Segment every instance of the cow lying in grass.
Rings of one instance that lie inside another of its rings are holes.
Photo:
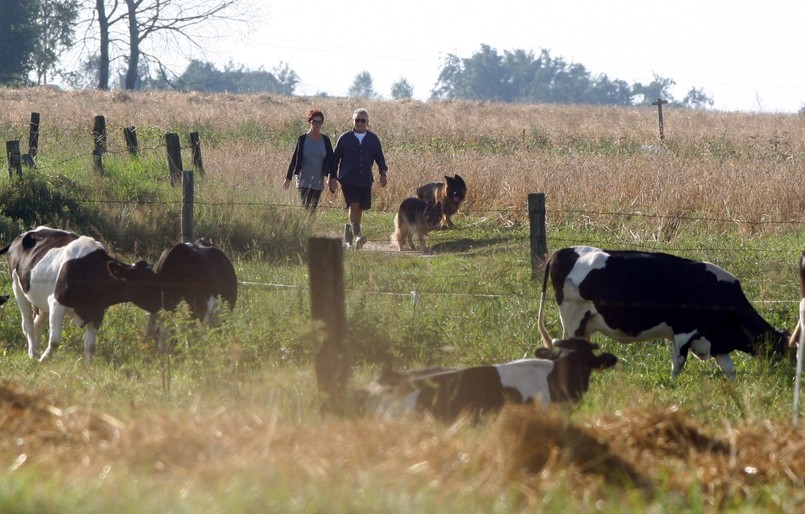
[[[429,368],[399,372],[390,370],[383,370],[378,377],[356,394],[363,409],[388,415],[427,411],[439,420],[450,421],[465,413],[476,415],[497,411],[507,403],[526,403],[535,402],[545,408],[552,402],[578,402],[588,389],[590,376],[593,370],[604,369],[614,366],[618,359],[610,353],[593,354],[598,345],[582,339],[570,339],[554,342],[557,352],[541,347],[537,352],[537,358],[517,360],[509,363],[462,368]]]

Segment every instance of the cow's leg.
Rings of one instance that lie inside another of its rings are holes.
[[[221,323],[219,312],[221,301],[220,303],[215,295],[212,295],[207,298],[205,307],[206,311],[202,320],[205,325],[212,327],[218,327]]]
[[[563,334],[562,339],[574,337],[584,338],[589,340],[590,336],[596,331],[591,326],[589,322],[594,315],[592,311],[574,304],[560,306],[560,318],[563,329]]]
[[[39,360],[42,362],[49,358],[53,352],[60,344],[62,340],[62,335],[64,319],[67,312],[67,308],[58,302],[51,296],[48,301],[50,309],[49,314],[49,338],[48,345]]]
[[[161,310],[154,313],[150,313],[147,324],[145,334],[146,338],[151,339],[156,339],[158,350],[162,355],[168,353],[169,335],[169,331],[166,326],[163,317],[165,310]]]
[[[41,341],[45,326],[48,320],[48,313],[34,308],[33,329],[34,333],[33,334],[34,345],[33,352],[30,356],[33,358],[38,352],[39,341]],[[29,347],[29,353],[32,351]]]
[[[674,334],[671,346],[672,370],[671,378],[676,379],[682,371],[683,371],[686,363],[689,350],[692,340],[699,335],[695,331],[694,333],[678,334]]]
[[[719,366],[722,371],[730,380],[735,381],[737,376],[734,364],[729,354],[718,354],[713,356],[713,357]]]
[[[16,272],[13,272],[12,288],[21,316],[21,327],[28,344],[28,349],[29,357],[32,358],[38,353],[38,345],[39,339],[37,339],[35,329],[35,314],[33,305],[28,300],[18,283]]]
[[[147,322],[144,335],[147,339],[151,339],[155,338],[158,334],[159,330],[159,325],[161,324],[160,313],[149,313],[148,321]]]
[[[85,354],[88,364],[92,361],[95,351],[97,334],[99,329],[95,327],[94,323],[90,323],[85,326],[84,344],[85,348]]]

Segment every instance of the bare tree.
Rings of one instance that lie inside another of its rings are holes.
[[[160,70],[161,76],[167,76],[171,66],[169,60],[177,57],[192,58],[193,53],[204,53],[208,50],[205,43],[232,33],[221,34],[215,30],[237,24],[237,32],[252,31],[252,24],[261,20],[258,0],[122,0],[94,0],[91,28],[97,24],[97,33],[93,30],[86,35],[84,41],[87,51],[99,55],[98,89],[108,89],[112,63],[117,59],[125,58],[125,72],[124,85],[125,89],[135,89],[142,79],[140,71],[151,66]]]
[[[112,4],[109,15],[106,10],[105,0],[96,0],[96,8],[99,31],[99,43],[98,82],[98,90],[109,90],[110,54],[110,26],[112,22],[110,17],[115,15],[118,4],[116,0]]]

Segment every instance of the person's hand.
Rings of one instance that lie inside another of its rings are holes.
[[[283,189],[288,190],[290,186],[291,180],[286,178],[283,184]]]
[[[330,177],[328,184],[330,192],[334,194],[336,191],[337,181],[335,177]]]
[[[386,187],[387,183],[387,179],[386,175],[381,175],[380,180],[380,186],[382,187]]]

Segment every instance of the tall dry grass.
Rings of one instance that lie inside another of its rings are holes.
[[[696,424],[683,411],[659,409],[635,387],[634,404],[649,407],[610,414],[583,412],[572,417],[535,414],[533,410],[510,409],[494,423],[475,427],[463,423],[448,428],[428,420],[318,419],[312,376],[289,378],[285,370],[269,369],[245,385],[241,376],[164,406],[133,399],[115,404],[91,395],[121,395],[117,381],[140,381],[141,369],[124,361],[101,383],[83,387],[74,368],[61,373],[30,367],[31,374],[45,375],[70,402],[63,404],[12,384],[0,391],[0,455],[7,481],[24,474],[53,481],[48,485],[30,485],[21,496],[86,487],[100,495],[99,506],[129,496],[128,511],[253,511],[284,498],[278,510],[349,512],[349,506],[383,505],[383,511],[502,511],[643,511],[730,510],[797,512],[805,502],[802,492],[805,465],[802,435],[780,422],[751,420],[733,425],[716,416],[723,430]],[[668,109],[665,113],[667,152],[641,151],[642,145],[657,144],[657,121],[654,109],[494,104],[478,102],[362,102],[339,99],[161,93],[98,92],[0,89],[0,135],[26,142],[30,112],[42,113],[40,152],[43,173],[59,172],[59,155],[90,156],[92,116],[106,115],[111,151],[123,151],[122,127],[136,125],[145,151],[159,152],[163,133],[200,131],[207,172],[217,186],[203,191],[205,201],[297,204],[296,195],[280,190],[295,136],[305,129],[304,115],[312,106],[325,110],[325,131],[333,136],[348,128],[353,108],[367,106],[373,127],[383,139],[390,168],[390,187],[375,192],[375,208],[391,210],[421,183],[459,172],[471,186],[465,213],[524,221],[527,193],[546,192],[550,222],[586,223],[587,212],[624,211],[645,214],[658,232],[675,230],[673,216],[701,217],[710,230],[738,219],[746,231],[767,232],[779,229],[762,221],[802,221],[803,120],[796,116],[732,114]],[[304,387],[295,399],[281,387]],[[325,196],[325,205],[340,206],[340,197]],[[678,385],[678,396],[701,396]],[[100,376],[91,368],[81,371],[94,380]]]
[[[124,494],[133,486],[149,492],[136,511],[172,511],[178,504],[191,511],[203,507],[207,513],[264,509],[272,502],[283,509],[317,512],[365,512],[373,505],[386,511],[421,512],[495,511],[502,512],[538,511],[557,512],[579,511],[623,512],[624,502],[633,502],[629,510],[664,507],[670,511],[689,510],[699,503],[710,511],[760,511],[795,512],[805,500],[802,489],[805,472],[805,440],[801,432],[766,421],[746,421],[715,432],[691,422],[682,409],[633,409],[592,417],[585,422],[572,421],[559,411],[540,412],[535,406],[506,407],[497,420],[477,428],[462,420],[448,427],[428,419],[344,420],[330,418],[314,424],[294,425],[269,406],[252,405],[242,409],[210,408],[202,404],[190,412],[165,413],[144,411],[125,422],[96,409],[54,405],[44,396],[3,385],[0,389],[0,427],[5,432],[26,434],[21,439],[0,438],[0,454],[11,478],[26,470],[55,470],[74,487],[100,480],[103,490]]]
[[[523,219],[528,193],[545,192],[552,222],[578,218],[578,211],[625,211],[657,216],[686,216],[751,223],[766,221],[803,221],[805,187],[800,179],[805,145],[805,120],[796,115],[729,113],[676,109],[665,109],[665,151],[641,150],[647,144],[659,148],[657,114],[653,107],[604,107],[504,104],[480,102],[379,102],[348,99],[190,93],[17,90],[0,89],[0,135],[26,141],[30,112],[42,113],[40,152],[68,151],[89,153],[87,141],[68,143],[71,135],[89,138],[93,115],[106,115],[112,148],[122,149],[122,127],[135,125],[149,145],[160,146],[162,133],[200,131],[207,172],[229,188],[216,195],[246,194],[254,201],[296,203],[295,195],[280,190],[295,136],[307,128],[303,118],[310,107],[325,111],[324,132],[334,137],[350,127],[351,112],[364,105],[371,113],[371,128],[381,136],[390,170],[388,188],[376,190],[375,209],[392,210],[420,184],[458,173],[470,184],[465,213],[484,215],[498,211],[517,211],[508,216]],[[325,195],[325,206],[341,207],[340,196]],[[773,223],[759,230],[776,230]]]

